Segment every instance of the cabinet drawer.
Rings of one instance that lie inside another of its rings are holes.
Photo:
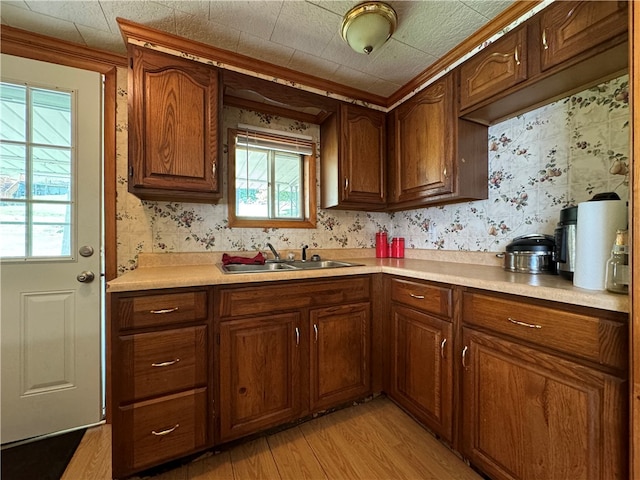
[[[159,294],[119,298],[116,312],[120,328],[138,328],[188,322],[207,319],[207,291],[188,291],[186,292]]]
[[[119,337],[118,356],[121,360],[121,366],[114,374],[117,379],[114,383],[122,389],[119,396],[120,403],[126,403],[136,400],[192,388],[206,384],[207,380],[207,326],[200,326],[129,335]]]
[[[602,316],[599,311],[591,310],[568,311],[541,305],[536,305],[520,297],[489,296],[477,293],[465,292],[463,296],[463,321],[467,324],[477,325],[501,333],[607,366],[625,370],[627,366],[627,334],[628,322],[620,315]]]
[[[404,304],[415,308],[423,312],[451,318],[452,314],[452,289],[413,281],[394,278],[391,281],[391,297],[392,301]]]
[[[220,316],[224,317],[256,314],[299,309],[308,307],[321,306],[364,301],[368,301],[370,293],[370,282],[369,277],[355,277],[343,278],[327,281],[317,281],[305,283],[299,282],[294,284],[284,283],[265,286],[254,286],[220,289]]]
[[[116,436],[122,440],[122,444],[114,445],[114,452],[119,458],[127,471],[138,470],[193,452],[207,446],[207,416],[206,412],[207,390],[203,388],[119,408],[122,421],[119,426],[122,430]]]

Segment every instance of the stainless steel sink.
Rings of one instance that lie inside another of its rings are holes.
[[[265,272],[287,270],[285,271],[297,270],[297,268],[287,263],[277,262],[279,263],[267,263],[260,265],[235,264],[223,265],[220,267],[224,273],[250,273]]]
[[[268,262],[263,265],[249,265],[239,264],[219,265],[223,273],[256,273],[263,272],[286,271],[324,269],[359,266],[362,265],[348,262],[328,260],[301,262],[303,261],[285,262]]]
[[[347,262],[336,261],[330,260],[325,260],[321,261],[304,261],[306,262],[299,261],[291,262],[296,268],[305,269],[320,269],[337,268],[344,267],[359,266],[359,264],[355,264]]]

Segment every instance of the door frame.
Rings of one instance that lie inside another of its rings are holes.
[[[93,49],[53,38],[3,25],[0,31],[0,53],[98,72],[104,75],[103,124],[104,156],[103,188],[104,201],[104,242],[105,282],[117,277],[116,206],[116,78],[118,67],[127,68],[126,56]],[[111,375],[107,366],[105,396],[107,423],[111,423],[110,393],[111,389]],[[110,365],[110,352],[108,348],[105,353],[106,366]],[[108,322],[108,311],[103,313]],[[106,338],[106,345],[110,345],[109,338]],[[105,329],[108,337],[109,329]],[[103,299],[106,292],[102,292]]]

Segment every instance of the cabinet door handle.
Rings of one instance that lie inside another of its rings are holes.
[[[418,295],[411,293],[410,292],[409,296],[415,299],[423,299],[426,297],[423,295]]]
[[[517,45],[515,48],[514,55],[514,59],[517,66],[518,64],[518,67],[521,63],[519,57],[519,48]]]
[[[300,345],[299,344],[300,336],[300,332],[298,327],[295,328],[296,346]]]
[[[345,184],[344,189],[348,191],[349,181],[348,177],[345,177]]]
[[[462,365],[466,370],[467,366],[466,361],[466,357],[468,350],[468,346],[464,346],[463,350],[462,351]]]
[[[542,36],[542,42],[543,48],[544,50],[548,50],[549,47],[547,42],[546,29],[543,29]]]
[[[178,358],[174,359],[176,360],[162,362],[158,363],[152,363],[151,366],[154,367],[164,367],[173,365],[179,362],[181,360]]]
[[[510,317],[508,317],[508,321],[512,323],[513,324],[523,326],[530,328],[540,329],[543,327],[540,325],[536,324],[532,324],[516,320]]]
[[[445,167],[443,171],[443,175],[446,179],[447,177],[447,168]]]
[[[157,436],[164,436],[169,434],[176,430],[179,426],[179,424],[176,424],[174,427],[164,430],[157,432],[154,430],[151,431],[152,435]]]
[[[171,308],[156,310],[151,310],[150,313],[155,314],[165,314],[174,312],[179,310],[179,307],[175,307]]]
[[[445,360],[444,349],[447,342],[447,339],[445,338],[444,337],[441,343],[440,348],[441,358]]]
[[[315,341],[317,344],[318,338],[318,329],[317,324],[314,324],[313,326],[315,337]]]

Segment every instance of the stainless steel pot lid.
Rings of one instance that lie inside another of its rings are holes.
[[[527,252],[550,253],[552,252],[555,244],[554,236],[539,234],[530,234],[515,238],[513,241],[506,246],[505,250],[510,253],[517,252]]]

